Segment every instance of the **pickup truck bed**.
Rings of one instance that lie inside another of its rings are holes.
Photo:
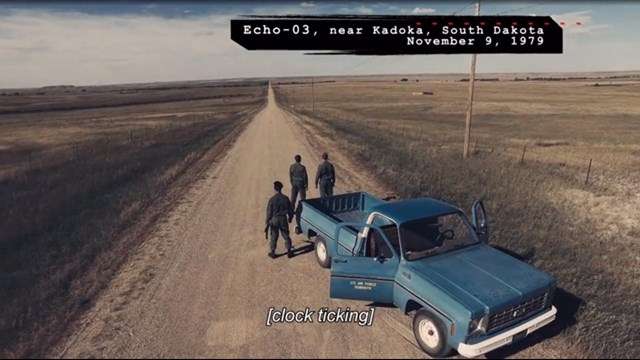
[[[302,209],[300,223],[302,232],[310,237],[319,235],[328,240],[333,239],[338,226],[344,223],[351,223],[362,224],[366,222],[366,218],[372,207],[385,203],[385,201],[372,196],[363,192],[357,192],[333,196],[328,198],[318,198],[302,201]],[[343,232],[345,236],[354,235],[360,230],[352,227],[348,227]],[[352,239],[346,243],[354,242]]]

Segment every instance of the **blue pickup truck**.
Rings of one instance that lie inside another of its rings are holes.
[[[388,202],[362,192],[357,192],[303,201],[299,215],[300,231],[314,241],[316,258],[320,266],[331,269],[330,294],[331,298],[367,301],[380,304],[393,304],[408,314],[415,311],[413,318],[413,331],[417,342],[426,353],[435,357],[449,356],[453,349],[465,357],[478,356],[521,339],[553,321],[557,310],[552,304],[556,283],[555,277],[488,245],[489,227],[484,205],[481,201],[476,201],[471,208],[471,222],[459,208],[431,198],[412,199]]]

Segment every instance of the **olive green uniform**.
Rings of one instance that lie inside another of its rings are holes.
[[[299,192],[301,201],[306,199],[306,190],[308,187],[308,181],[307,172],[305,166],[301,164],[296,162],[290,166],[290,180],[292,188],[291,191],[291,202],[294,207],[296,207],[296,201]]]
[[[335,184],[335,170],[333,164],[326,160],[318,165],[315,181],[316,187],[320,186],[319,187],[320,193],[321,198],[328,197],[333,195],[333,188]]]
[[[270,226],[270,250],[275,253],[279,232],[281,233],[285,241],[285,246],[287,250],[292,249],[291,239],[289,235],[289,228],[288,219],[292,219],[293,215],[293,209],[289,198],[282,194],[278,193],[271,197],[268,203],[266,217],[266,221]]]

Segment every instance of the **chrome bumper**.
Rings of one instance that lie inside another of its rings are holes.
[[[513,342],[513,336],[526,330],[526,336],[533,332],[550,323],[555,319],[557,310],[553,305],[552,308],[546,312],[514,328],[494,336],[479,343],[470,345],[462,343],[458,346],[457,350],[460,355],[467,357],[473,357],[481,355]]]

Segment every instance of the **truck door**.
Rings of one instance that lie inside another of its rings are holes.
[[[489,241],[490,233],[490,225],[487,216],[484,204],[482,200],[476,200],[472,206],[472,224],[480,240],[486,243]]]
[[[330,284],[330,297],[335,298],[368,301],[380,303],[393,303],[394,281],[399,265],[399,256],[390,243],[384,232],[378,227],[374,225],[365,225],[370,228],[366,231],[366,237],[357,242],[359,249],[353,252],[345,250],[343,246],[337,246],[337,252],[332,261]],[[343,227],[339,227],[337,233],[341,231]],[[336,239],[340,239],[339,234],[336,234]]]

